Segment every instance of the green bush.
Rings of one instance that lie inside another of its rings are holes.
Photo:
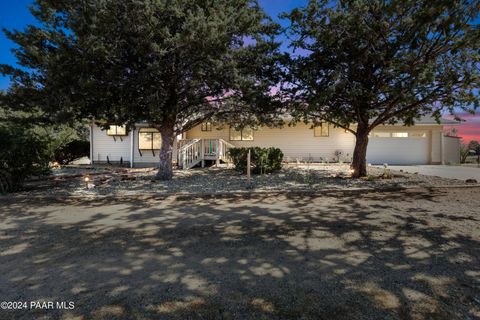
[[[0,188],[1,192],[13,191],[18,188],[25,179],[31,176],[45,174],[49,172],[49,162],[52,158],[52,154],[49,142],[48,137],[37,133],[33,130],[17,125],[4,123],[0,123],[0,182],[2,185]]]
[[[67,164],[76,159],[89,155],[90,145],[88,141],[78,140],[73,140],[65,145],[60,147],[55,150],[54,159],[60,164]]]
[[[8,171],[0,169],[0,194],[6,193],[12,190],[13,189],[12,178],[11,174]]]
[[[247,172],[247,156],[249,149],[251,152],[251,169],[253,174],[257,174],[270,173],[282,169],[283,153],[280,149],[271,147],[269,148],[251,147],[249,148],[233,148],[229,149],[229,154],[234,164],[236,169],[245,173]]]

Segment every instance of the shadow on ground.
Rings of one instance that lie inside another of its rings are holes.
[[[480,253],[478,200],[464,191],[446,192],[424,190],[376,193],[335,193],[318,196],[293,195],[211,198],[116,199],[80,200],[0,200],[0,298],[9,301],[74,301],[75,310],[0,311],[2,318],[167,319],[468,319],[480,318]]]

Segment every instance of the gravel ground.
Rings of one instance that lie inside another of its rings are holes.
[[[0,319],[449,319],[480,319],[480,225],[478,188],[463,189],[407,190],[400,192],[326,192],[320,196],[278,195],[199,197],[182,196],[129,198],[94,198],[84,201],[76,197],[60,200],[0,198],[0,298],[5,301],[73,301],[73,310],[0,310]]]
[[[210,168],[175,171],[173,181],[157,181],[153,179],[157,169],[151,168],[142,169],[110,168],[101,167],[88,169],[82,168],[65,168],[53,173],[54,179],[30,182],[21,194],[32,195],[52,194],[61,196],[76,195],[131,195],[184,193],[188,194],[205,193],[217,193],[246,191],[249,186],[246,176],[230,168]],[[284,168],[278,173],[253,176],[251,186],[252,191],[284,191],[334,189],[375,188],[410,187],[414,186],[427,187],[465,184],[465,181],[391,171],[381,168],[369,167],[369,177],[364,179],[350,179],[350,167],[346,164],[331,164],[329,165],[294,166]],[[91,188],[87,189],[83,178],[90,173]],[[67,173],[71,172],[70,178]],[[387,175],[388,179],[383,178]]]

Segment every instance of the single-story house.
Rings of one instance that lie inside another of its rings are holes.
[[[173,159],[180,167],[190,168],[196,165],[203,165],[207,160],[220,162],[226,160],[226,151],[232,147],[277,147],[283,151],[286,161],[333,162],[351,162],[356,137],[349,132],[325,122],[316,127],[301,123],[294,126],[285,126],[281,128],[260,127],[256,129],[248,128],[237,130],[227,125],[216,127],[208,121],[184,133],[175,140]],[[460,138],[444,135],[444,125],[454,125],[459,123],[443,119],[439,125],[433,118],[424,117],[413,126],[395,125],[383,125],[376,128],[371,132],[367,152],[367,162],[374,164],[453,164],[459,162]],[[115,163],[122,162],[131,166],[157,166],[161,142],[160,133],[146,124],[138,124],[133,128],[112,125],[109,130],[104,130],[93,123],[90,128],[90,139],[91,143],[90,158],[92,163]]]

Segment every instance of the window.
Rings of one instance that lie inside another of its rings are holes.
[[[110,125],[108,130],[107,131],[107,135],[112,136],[126,136],[127,134],[126,127],[125,125],[121,126],[117,125]]]
[[[373,135],[373,137],[378,138],[390,138],[391,136],[389,132],[374,132]]]
[[[328,137],[329,135],[329,126],[327,122],[322,122],[319,126],[315,126],[314,129],[314,136],[317,137]]]
[[[378,138],[391,138],[389,137],[396,138],[406,138],[410,137],[419,138],[426,138],[426,133],[424,132],[390,132],[382,132],[377,131],[372,133],[373,137]]]
[[[238,130],[234,129],[235,128],[230,127],[230,140],[233,141],[252,141],[254,140],[253,133],[253,129],[250,127],[246,127],[242,129]]]
[[[408,133],[406,132],[392,132],[391,136],[394,138],[408,138]]]
[[[241,130],[236,130],[232,128],[230,128],[230,140],[233,141],[241,141],[242,139],[242,137]]]
[[[410,132],[409,135],[410,137],[415,138],[426,138],[426,132]]]
[[[212,126],[211,122],[205,122],[203,123],[202,123],[201,127],[201,131],[212,131]]]
[[[139,130],[138,139],[138,148],[141,150],[159,150],[161,145],[161,136],[158,130],[154,128],[142,128]]]

